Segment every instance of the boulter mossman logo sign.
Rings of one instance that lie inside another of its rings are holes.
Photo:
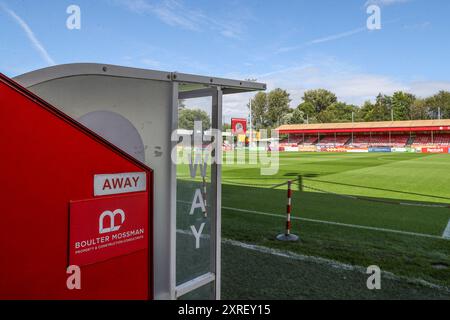
[[[105,197],[79,201],[74,201],[70,203],[70,209],[69,264],[81,266],[92,264],[131,253],[148,248],[148,209],[149,203],[148,192],[110,197]]]
[[[125,220],[125,213],[122,209],[118,209],[113,212],[109,211],[107,211],[103,212],[100,216],[99,221],[99,233],[102,234],[117,231],[120,229],[121,224],[123,224]],[[120,225],[116,226],[115,223],[115,219],[116,215],[120,215],[121,218]],[[110,223],[110,227],[105,227],[105,218],[109,218]]]
[[[99,196],[120,194],[146,191],[147,182],[146,179],[146,172],[138,172],[136,173],[103,174],[94,176],[94,196]]]

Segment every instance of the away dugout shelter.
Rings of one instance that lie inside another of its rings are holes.
[[[54,111],[73,121],[79,130],[88,132],[99,141],[106,144],[129,162],[122,168],[110,168],[110,158],[103,159],[104,167],[96,173],[143,172],[151,173],[152,183],[148,185],[148,200],[154,215],[148,215],[152,230],[147,231],[151,244],[145,250],[150,258],[148,280],[137,294],[131,294],[132,287],[128,287],[114,295],[109,295],[104,283],[92,281],[97,294],[85,297],[81,294],[75,298],[89,298],[190,299],[220,299],[221,267],[221,164],[211,163],[208,167],[207,174],[208,195],[207,199],[208,217],[203,219],[201,212],[190,215],[190,209],[196,190],[202,187],[197,180],[187,180],[179,174],[178,165],[171,160],[171,153],[178,143],[172,139],[172,133],[178,129],[179,100],[205,98],[208,102],[207,110],[212,124],[212,129],[222,129],[222,96],[266,89],[265,84],[259,83],[179,73],[147,70],[100,64],[70,64],[56,66],[35,71],[14,78],[28,97],[27,104],[42,98],[42,103],[54,106]],[[57,254],[63,254],[69,243],[60,240],[67,236],[69,219],[68,210],[56,213],[42,214],[42,224],[47,232],[40,235],[46,239],[53,232],[60,233],[59,241],[56,245],[59,249],[50,255],[57,260]],[[64,156],[70,157],[72,153],[66,151],[72,145],[65,145],[63,138],[58,145],[47,144],[45,139],[38,142],[57,158],[53,161],[41,162],[44,171],[51,173],[59,165],[64,166]],[[133,277],[133,264],[126,265],[129,255],[118,265],[114,265],[114,258],[102,262],[106,277],[121,268],[126,268],[121,276]],[[35,290],[23,298],[67,298],[52,287],[47,287],[51,295],[45,295],[45,290]],[[24,161],[35,161],[39,154],[26,151],[33,151],[30,141],[17,141],[15,146],[23,149]],[[50,123],[40,125],[37,117],[33,123],[34,130],[46,130],[49,138],[59,134]],[[79,167],[70,167],[70,174],[77,175],[77,170],[87,170],[83,175],[91,177],[93,173],[88,162]],[[17,118],[8,107],[9,121],[20,128],[23,119]],[[18,279],[9,285],[20,287],[25,294],[31,288]],[[95,187],[89,182],[86,186],[84,197],[94,197]],[[190,230],[202,231],[199,247]],[[81,148],[74,154],[89,156],[90,150]],[[52,190],[43,193],[44,201],[51,202]],[[6,86],[1,89],[2,111],[4,107]],[[11,212],[7,214],[22,215],[24,222],[29,212]],[[50,221],[52,214],[61,215],[57,221]],[[12,161],[8,171],[19,169]],[[59,277],[65,277],[65,270],[58,269]],[[221,146],[215,150],[217,158],[221,156]],[[11,237],[4,245],[15,245]],[[47,278],[55,277],[54,273],[46,273]],[[7,287],[1,293],[3,297],[7,296]],[[32,182],[21,180],[24,186]],[[35,261],[40,265],[47,261]],[[25,119],[24,126],[31,120]],[[47,250],[53,250],[49,243]],[[5,142],[2,135],[2,146]],[[113,212],[119,216],[121,212]],[[28,252],[20,252],[26,256]]]

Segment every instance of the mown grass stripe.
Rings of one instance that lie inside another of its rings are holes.
[[[294,252],[281,250],[263,246],[241,242],[235,240],[223,238],[221,242],[224,244],[233,246],[248,250],[254,251],[259,253],[272,255],[293,260],[317,263],[318,264],[325,265],[331,268],[347,271],[353,271],[366,274],[367,268],[361,266],[348,264],[325,258],[300,254]],[[383,271],[382,274],[385,278],[397,281],[404,281],[408,283],[425,286],[434,289],[450,292],[450,288],[429,282],[422,279],[400,276],[388,271]],[[177,233],[190,236],[194,236],[191,231],[179,229],[177,229]],[[210,239],[210,235],[201,235],[201,238],[206,240]]]
[[[291,217],[291,219],[315,223],[325,224],[337,226],[368,230],[380,232],[384,232],[393,233],[411,236],[445,240],[450,240],[436,235],[431,235],[427,234],[404,231],[391,229],[374,227],[358,225],[349,224],[336,222],[328,221],[313,219],[297,217]],[[239,212],[250,213],[254,214],[267,216],[281,218],[285,218],[284,216],[277,214],[262,212],[258,211],[235,208],[227,207],[222,207],[222,209]]]

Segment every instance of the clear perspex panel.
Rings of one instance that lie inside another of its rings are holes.
[[[213,118],[217,113],[213,112],[214,96],[207,96],[184,99],[182,94],[180,94],[178,113],[178,135],[176,182],[177,197],[176,212],[176,295],[178,299],[216,299],[216,238],[215,223],[217,215],[216,205],[217,187],[217,180],[213,157],[215,156],[213,127],[217,122]]]

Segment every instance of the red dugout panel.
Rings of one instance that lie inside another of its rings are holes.
[[[0,163],[2,170],[0,188],[0,299],[153,299],[153,263],[152,259],[153,215],[153,174],[152,170],[134,159],[0,73],[0,146],[1,152]],[[69,264],[81,265],[81,290],[68,290],[66,283],[69,275],[65,272]]]

